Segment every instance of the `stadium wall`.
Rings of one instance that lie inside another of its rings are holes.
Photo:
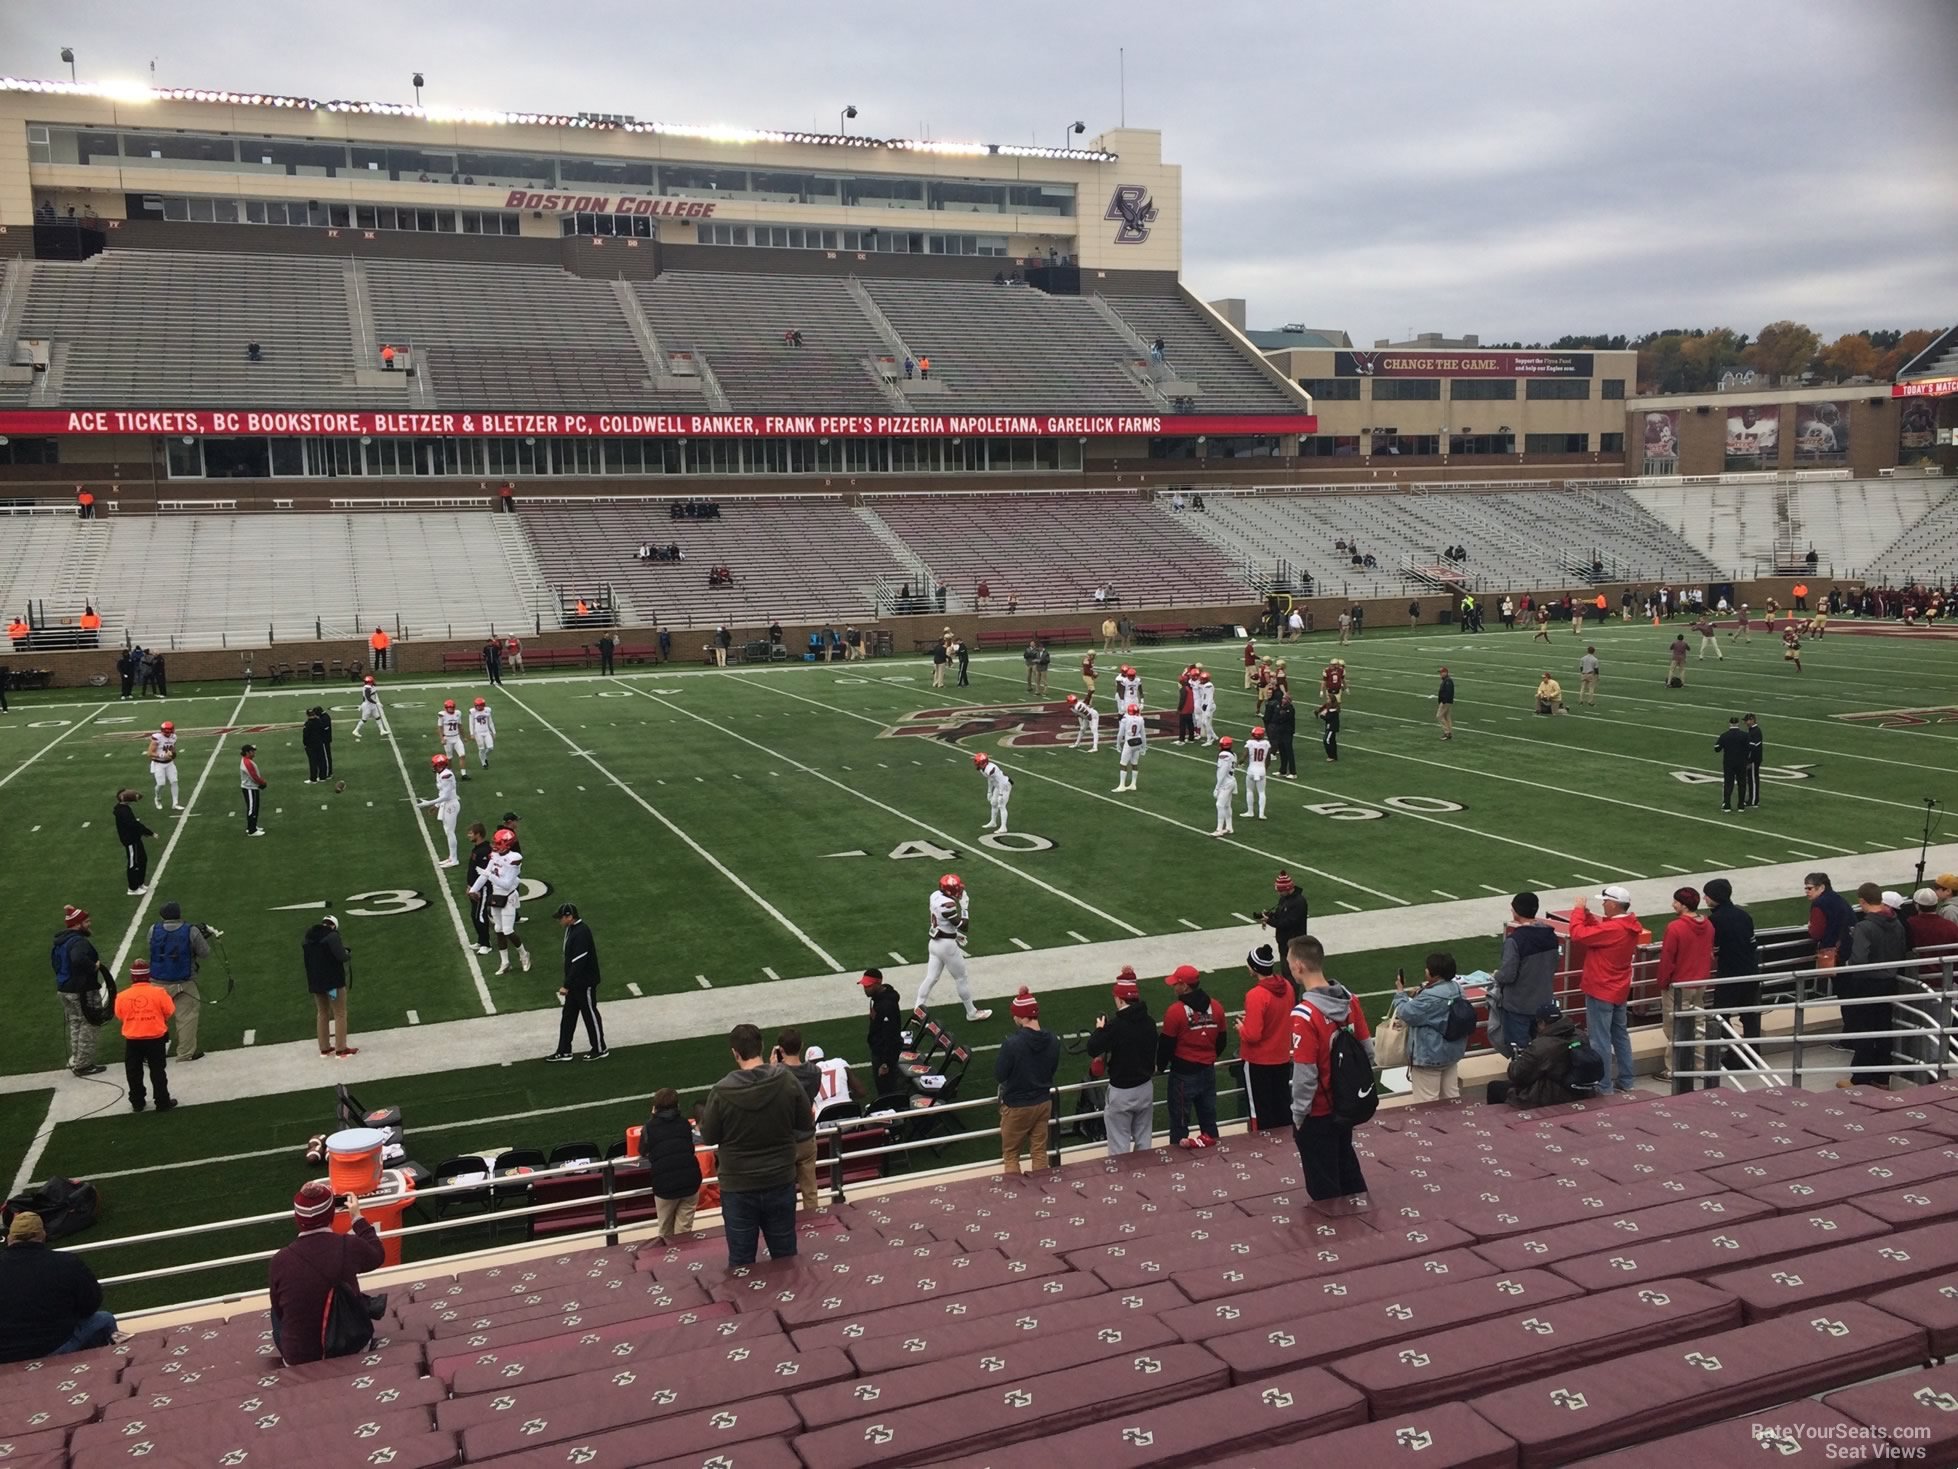
[[[1849,468],[1854,478],[1871,478],[1899,464],[1900,400],[1889,396],[1888,386],[1867,384],[1639,397],[1625,405],[1628,473],[1700,476],[1750,469],[1787,473],[1816,468]],[[1729,453],[1741,413],[1750,408],[1758,416],[1772,415],[1777,427],[1773,454],[1744,462]],[[1805,452],[1800,427],[1822,408],[1832,406],[1847,426],[1848,446],[1841,453]],[[1662,457],[1670,434],[1676,457]]]

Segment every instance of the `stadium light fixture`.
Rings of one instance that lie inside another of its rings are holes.
[[[415,94],[415,104],[418,109],[422,106],[421,92],[425,84],[424,73],[417,71],[412,74],[412,84]]]
[[[839,135],[847,135],[847,121],[858,117],[858,108],[852,104],[847,106],[840,112],[839,125]]]
[[[76,73],[76,58],[73,48],[64,46],[60,50],[59,55],[61,60],[69,65],[71,73],[71,83],[77,80]]]
[[[1063,137],[1062,152],[1064,154],[1072,149],[1072,137],[1085,133],[1086,127],[1084,121],[1076,120],[1064,129]]]

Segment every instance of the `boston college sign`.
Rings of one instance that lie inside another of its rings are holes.
[[[650,196],[602,196],[531,192],[519,189],[509,191],[503,207],[566,214],[605,214],[700,218],[713,216],[717,202]]]

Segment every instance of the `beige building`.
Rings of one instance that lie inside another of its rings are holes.
[[[1702,476],[1739,473],[1847,469],[1857,478],[1869,478],[1900,463],[1900,435],[1908,437],[1908,426],[1900,427],[1905,401],[1893,397],[1890,384],[1746,388],[1722,392],[1641,396],[1630,401],[1628,425],[1633,440],[1626,460],[1629,474]]]
[[[1636,382],[1636,352],[1482,349],[1473,336],[1453,341],[1430,335],[1407,343],[1381,342],[1366,350],[1334,346],[1278,346],[1265,355],[1313,398],[1319,429],[1299,442],[1301,465],[1309,469],[1447,468],[1450,472],[1477,475],[1498,471],[1509,477],[1532,467],[1595,467],[1617,473],[1625,460],[1626,401]]]

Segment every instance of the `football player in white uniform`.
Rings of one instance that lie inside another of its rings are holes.
[[[1195,721],[1199,738],[1203,744],[1210,745],[1218,742],[1214,726],[1216,707],[1216,691],[1207,672],[1202,671],[1200,666],[1193,690]]]
[[[456,777],[467,780],[465,749],[462,736],[462,718],[453,699],[446,699],[437,717],[438,744],[453,763],[452,769]]]
[[[1267,781],[1271,746],[1262,725],[1253,728],[1245,748],[1245,788],[1246,810],[1240,814],[1258,819],[1266,819]]]
[[[507,829],[499,829],[492,838],[492,854],[469,891],[473,895],[486,892],[491,911],[491,923],[501,957],[496,974],[508,973],[510,949],[517,951],[523,971],[531,968],[530,954],[516,931],[519,913],[522,854],[516,848],[515,835]]]
[[[999,764],[991,759],[985,752],[979,752],[973,756],[974,767],[985,776],[989,809],[989,821],[981,828],[982,832],[997,830],[1003,834],[1007,829],[1007,812],[1012,786],[1011,779]]]
[[[1143,681],[1136,669],[1130,665],[1122,665],[1116,678],[1117,707],[1125,709],[1132,703],[1140,709],[1143,705]]]
[[[354,740],[359,740],[366,723],[371,720],[376,723],[382,735],[387,737],[388,729],[384,719],[377,689],[372,675],[366,675],[364,681],[353,736]]]
[[[1218,837],[1234,833],[1233,816],[1236,793],[1236,758],[1231,737],[1225,735],[1219,743],[1219,753],[1216,760],[1214,791],[1217,825],[1212,835]]]
[[[449,856],[438,865],[445,868],[458,866],[456,832],[460,808],[455,772],[450,766],[448,755],[439,753],[431,757],[431,765],[435,773],[436,793],[432,798],[417,802],[418,809],[434,808],[447,838]]]
[[[1091,699],[1070,694],[1067,698],[1068,709],[1076,717],[1077,725],[1076,735],[1070,748],[1079,749],[1085,735],[1091,739],[1090,753],[1098,753],[1100,716]]]
[[[164,789],[168,787],[172,809],[180,812],[183,808],[179,801],[179,779],[177,769],[177,739],[173,721],[164,720],[149,739],[147,751],[158,809],[162,809]]]
[[[928,957],[925,976],[917,996],[916,1009],[927,1009],[930,996],[943,974],[950,973],[965,1010],[967,1021],[977,1022],[990,1018],[992,1011],[975,1007],[967,975],[967,969],[963,950],[969,921],[969,899],[957,874],[945,874],[929,900]]]
[[[1139,775],[1139,763],[1146,750],[1146,731],[1140,703],[1132,702],[1125,706],[1125,712],[1118,724],[1116,740],[1118,748],[1118,784],[1114,793],[1137,790]]]
[[[468,717],[470,730],[478,752],[480,765],[486,770],[489,765],[489,758],[495,744],[495,729],[493,715],[485,699],[479,696],[475,699]]]

